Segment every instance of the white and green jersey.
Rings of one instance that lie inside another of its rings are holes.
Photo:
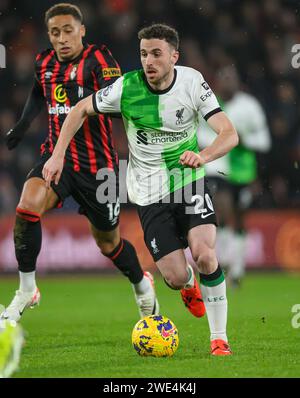
[[[204,176],[204,168],[192,169],[181,166],[179,162],[180,155],[188,150],[198,153],[197,132],[200,117],[207,119],[214,114],[222,110],[214,94],[199,72],[189,67],[177,66],[175,70],[174,79],[168,89],[161,91],[154,91],[147,82],[143,70],[130,72],[121,77],[113,84],[101,90],[94,94],[93,101],[95,111],[101,113],[122,113],[124,123],[128,138],[129,152],[129,163],[127,173],[127,186],[129,198],[132,202],[142,206],[157,202],[176,190]]]

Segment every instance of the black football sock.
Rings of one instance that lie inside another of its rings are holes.
[[[115,249],[111,253],[105,256],[111,259],[116,267],[129,279],[131,283],[136,284],[142,280],[144,275],[137,256],[136,251],[132,244],[128,241],[122,238],[119,243]]]
[[[14,236],[15,252],[18,264],[19,271],[24,272],[30,272],[35,271],[36,267],[36,261],[40,251],[41,247],[42,240],[42,236],[40,218],[39,214],[18,208],[17,207],[15,225],[14,232]]]

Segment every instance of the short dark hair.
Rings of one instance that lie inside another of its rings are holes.
[[[60,3],[53,6],[46,11],[45,16],[45,22],[47,26],[49,19],[55,16],[62,15],[71,15],[76,19],[82,23],[83,21],[83,16],[81,11],[78,6],[74,5],[70,3]]]
[[[140,40],[143,39],[158,39],[165,40],[177,50],[178,50],[179,46],[179,36],[177,31],[173,28],[172,27],[165,24],[153,24],[153,25],[146,27],[145,27],[138,32],[138,37]]]

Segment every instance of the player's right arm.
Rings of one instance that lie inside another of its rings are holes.
[[[22,113],[21,117],[15,126],[6,134],[5,141],[8,148],[10,150],[16,147],[23,138],[25,133],[34,119],[39,114],[44,103],[44,97],[42,88],[40,84],[36,77],[30,93],[28,97]]]
[[[92,101],[93,95],[91,95],[78,102],[66,118],[61,129],[58,140],[53,151],[52,155],[45,164],[43,168],[42,174],[44,179],[46,183],[46,187],[49,188],[52,180],[54,180],[56,185],[58,183],[63,169],[65,153],[69,144],[76,133],[80,128],[84,122],[87,117],[95,114]]]
[[[105,88],[100,90],[86,98],[78,102],[66,118],[61,129],[59,137],[51,157],[49,159],[44,165],[42,173],[47,185],[48,189],[53,179],[56,185],[58,183],[63,169],[65,153],[72,139],[80,128],[88,116],[92,116],[98,113],[116,113],[120,112],[120,106],[122,86],[123,77],[121,77],[113,84]]]
[[[192,94],[193,101],[198,114],[204,118],[217,136],[211,144],[197,153],[190,151],[185,151],[180,157],[180,163],[186,166],[195,168],[200,167],[207,163],[219,158],[226,154],[238,144],[238,135],[233,125],[221,108],[215,95],[201,74],[195,71],[194,84]]]

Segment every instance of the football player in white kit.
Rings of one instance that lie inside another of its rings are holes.
[[[244,225],[244,215],[252,200],[250,186],[257,178],[257,166],[256,153],[265,153],[270,150],[271,140],[265,113],[258,100],[252,95],[242,90],[237,70],[232,64],[220,69],[217,74],[216,84],[219,101],[222,108],[233,123],[239,134],[239,145],[226,155],[207,165],[206,172],[210,189],[213,196],[220,225],[218,229],[216,247],[219,260],[222,266],[227,266],[229,279],[233,287],[239,287],[245,272],[246,260],[246,233]],[[209,146],[214,141],[215,133],[203,119],[200,123],[198,134],[198,141],[200,148]]]
[[[200,318],[206,310],[210,330],[211,350],[212,355],[231,355],[226,332],[227,312],[226,283],[215,253],[216,227],[217,223],[213,206],[205,179],[204,164],[222,156],[238,144],[238,135],[231,122],[221,108],[214,94],[200,72],[188,67],[176,66],[179,55],[178,49],[179,43],[178,34],[175,29],[163,24],[155,24],[141,30],[138,35],[140,42],[140,53],[143,69],[127,73],[110,86],[79,102],[65,120],[59,139],[52,156],[44,166],[43,175],[48,185],[53,181],[58,182],[63,168],[65,152],[73,136],[88,116],[98,113],[122,113],[129,144],[129,162],[127,174],[127,187],[130,200],[136,204],[143,229],[145,242],[168,287],[180,291],[189,311]],[[197,127],[202,116],[217,134],[212,144],[200,152],[197,143]],[[183,250],[188,245],[199,272],[202,296],[192,267],[188,263]]]

